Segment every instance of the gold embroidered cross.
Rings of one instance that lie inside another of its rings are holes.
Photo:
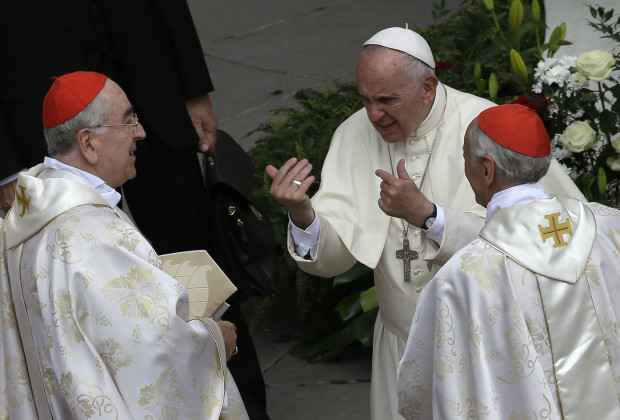
[[[559,222],[559,218],[560,212],[548,215],[545,215],[545,217],[549,222],[549,226],[544,229],[542,225],[538,225],[541,235],[543,243],[549,238],[553,238],[554,242],[554,247],[560,247],[568,245],[568,243],[564,241],[563,236],[564,234],[573,235],[573,234],[570,222],[568,218],[562,223]]]
[[[31,197],[26,196],[26,187],[22,185],[18,185],[18,188],[16,194],[17,202],[21,209],[20,217],[23,217],[28,210],[29,213],[29,205],[31,198]]]

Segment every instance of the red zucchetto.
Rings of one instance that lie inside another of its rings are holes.
[[[482,112],[478,118],[478,124],[484,133],[496,142],[509,149],[528,156],[540,157],[549,155],[551,151],[549,135],[541,119],[535,111],[528,107],[517,104],[505,104],[489,108]]]
[[[58,77],[53,77],[54,82],[45,97],[43,104],[43,123],[45,128],[52,128],[69,120],[74,117],[90,104],[103,88],[107,80],[106,76],[95,72],[79,71]]]

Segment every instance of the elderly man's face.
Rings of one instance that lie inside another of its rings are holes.
[[[420,86],[410,79],[403,70],[401,58],[402,52],[386,48],[382,48],[371,52],[364,50],[358,62],[356,73],[357,85],[370,121],[384,140],[389,143],[396,143],[406,139],[415,132],[421,123],[426,117],[432,103],[424,104],[424,87]]]
[[[127,180],[135,178],[136,174],[135,163],[136,158],[134,153],[137,148],[136,142],[144,138],[146,134],[142,125],[138,123],[137,127],[131,126],[105,127],[94,128],[93,132],[101,139],[96,171],[99,177],[112,187],[116,188],[124,184]],[[108,80],[101,94],[106,103],[110,104],[112,111],[111,117],[104,124],[108,125],[123,124],[129,124],[134,123],[133,108],[122,89],[114,81]]]

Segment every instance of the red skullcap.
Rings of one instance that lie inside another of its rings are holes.
[[[478,118],[478,123],[483,132],[496,142],[509,149],[528,156],[533,156],[537,157],[549,155],[551,151],[549,135],[541,119],[535,111],[528,107],[517,104],[505,104],[489,108],[482,112]]]
[[[45,128],[51,128],[70,120],[87,107],[103,88],[107,79],[105,75],[94,72],[79,71],[58,77],[51,77],[54,81],[43,102],[43,123]]]

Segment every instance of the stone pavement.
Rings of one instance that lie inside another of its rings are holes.
[[[188,0],[201,40],[203,48],[216,90],[211,96],[221,128],[228,132],[246,148],[251,148],[253,136],[245,136],[273,115],[274,108],[295,105],[292,95],[300,89],[354,80],[356,64],[363,42],[379,30],[392,26],[427,26],[434,23],[431,13],[433,0],[263,0]],[[287,290],[280,290],[273,304],[257,324],[254,338],[267,386],[268,410],[272,420],[347,419],[369,419],[370,350],[355,351],[329,363],[306,364],[287,353],[295,340],[294,286]],[[244,309],[250,322],[255,311],[249,303]],[[454,10],[461,0],[448,0],[447,4]]]

